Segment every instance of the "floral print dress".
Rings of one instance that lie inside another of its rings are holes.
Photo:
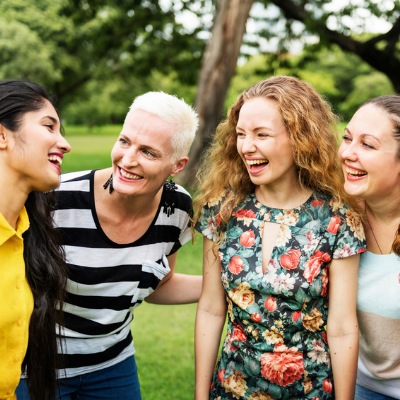
[[[211,387],[210,400],[249,399],[253,400],[290,399],[334,399],[333,378],[325,329],[328,312],[328,268],[332,259],[342,258],[366,251],[364,232],[361,223],[346,206],[341,205],[328,196],[315,192],[302,206],[290,210],[270,208],[257,201],[254,193],[250,194],[234,209],[225,234],[225,240],[219,249],[221,264],[221,280],[226,293],[228,316],[227,334]],[[219,200],[204,207],[195,229],[214,242],[218,238]],[[262,234],[265,221],[281,224],[266,272],[262,272]]]

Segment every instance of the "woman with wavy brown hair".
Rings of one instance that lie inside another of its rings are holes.
[[[364,231],[356,213],[348,208],[349,199],[343,188],[339,162],[336,155],[337,141],[334,131],[336,119],[329,106],[318,94],[312,86],[293,77],[275,76],[260,82],[243,92],[229,111],[228,119],[219,125],[214,141],[200,169],[201,193],[196,200],[195,229],[203,234],[203,291],[198,307],[196,322],[196,400],[213,399],[353,399],[357,362],[358,330],[356,314],[356,297],[359,254],[365,251]],[[227,334],[216,369],[213,373],[227,310],[228,314]]]
[[[368,251],[362,254],[360,258],[357,309],[360,331],[360,342],[356,396],[357,400],[375,400],[400,399],[400,347],[397,333],[400,329],[400,258],[400,96],[389,95],[375,98],[362,105],[346,127],[343,141],[339,150],[339,155],[345,176],[345,190],[356,198],[365,215],[364,222]]]

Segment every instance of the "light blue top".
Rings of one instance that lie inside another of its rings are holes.
[[[360,332],[360,346],[357,379],[357,384],[376,392],[400,400],[400,265],[400,259],[396,254],[380,255],[369,252],[361,253],[359,269],[357,307]]]

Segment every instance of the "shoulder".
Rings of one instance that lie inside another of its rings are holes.
[[[93,170],[86,170],[84,171],[79,171],[75,172],[65,173],[61,175],[61,183],[67,182],[80,180],[85,179],[90,179],[90,176],[93,172]]]
[[[174,207],[182,210],[187,212],[191,212],[192,206],[192,200],[191,196],[188,191],[181,186],[172,182],[168,181],[164,184],[164,189],[163,196],[164,200],[171,204],[174,203]]]
[[[62,174],[60,179],[61,181],[60,187],[56,190],[59,192],[66,191],[90,191],[90,184],[94,171],[90,170],[81,171]]]

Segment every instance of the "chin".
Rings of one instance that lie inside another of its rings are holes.
[[[363,198],[363,193],[364,195],[365,191],[363,188],[357,187],[354,184],[347,182],[344,184],[344,188],[347,194],[354,197]]]

